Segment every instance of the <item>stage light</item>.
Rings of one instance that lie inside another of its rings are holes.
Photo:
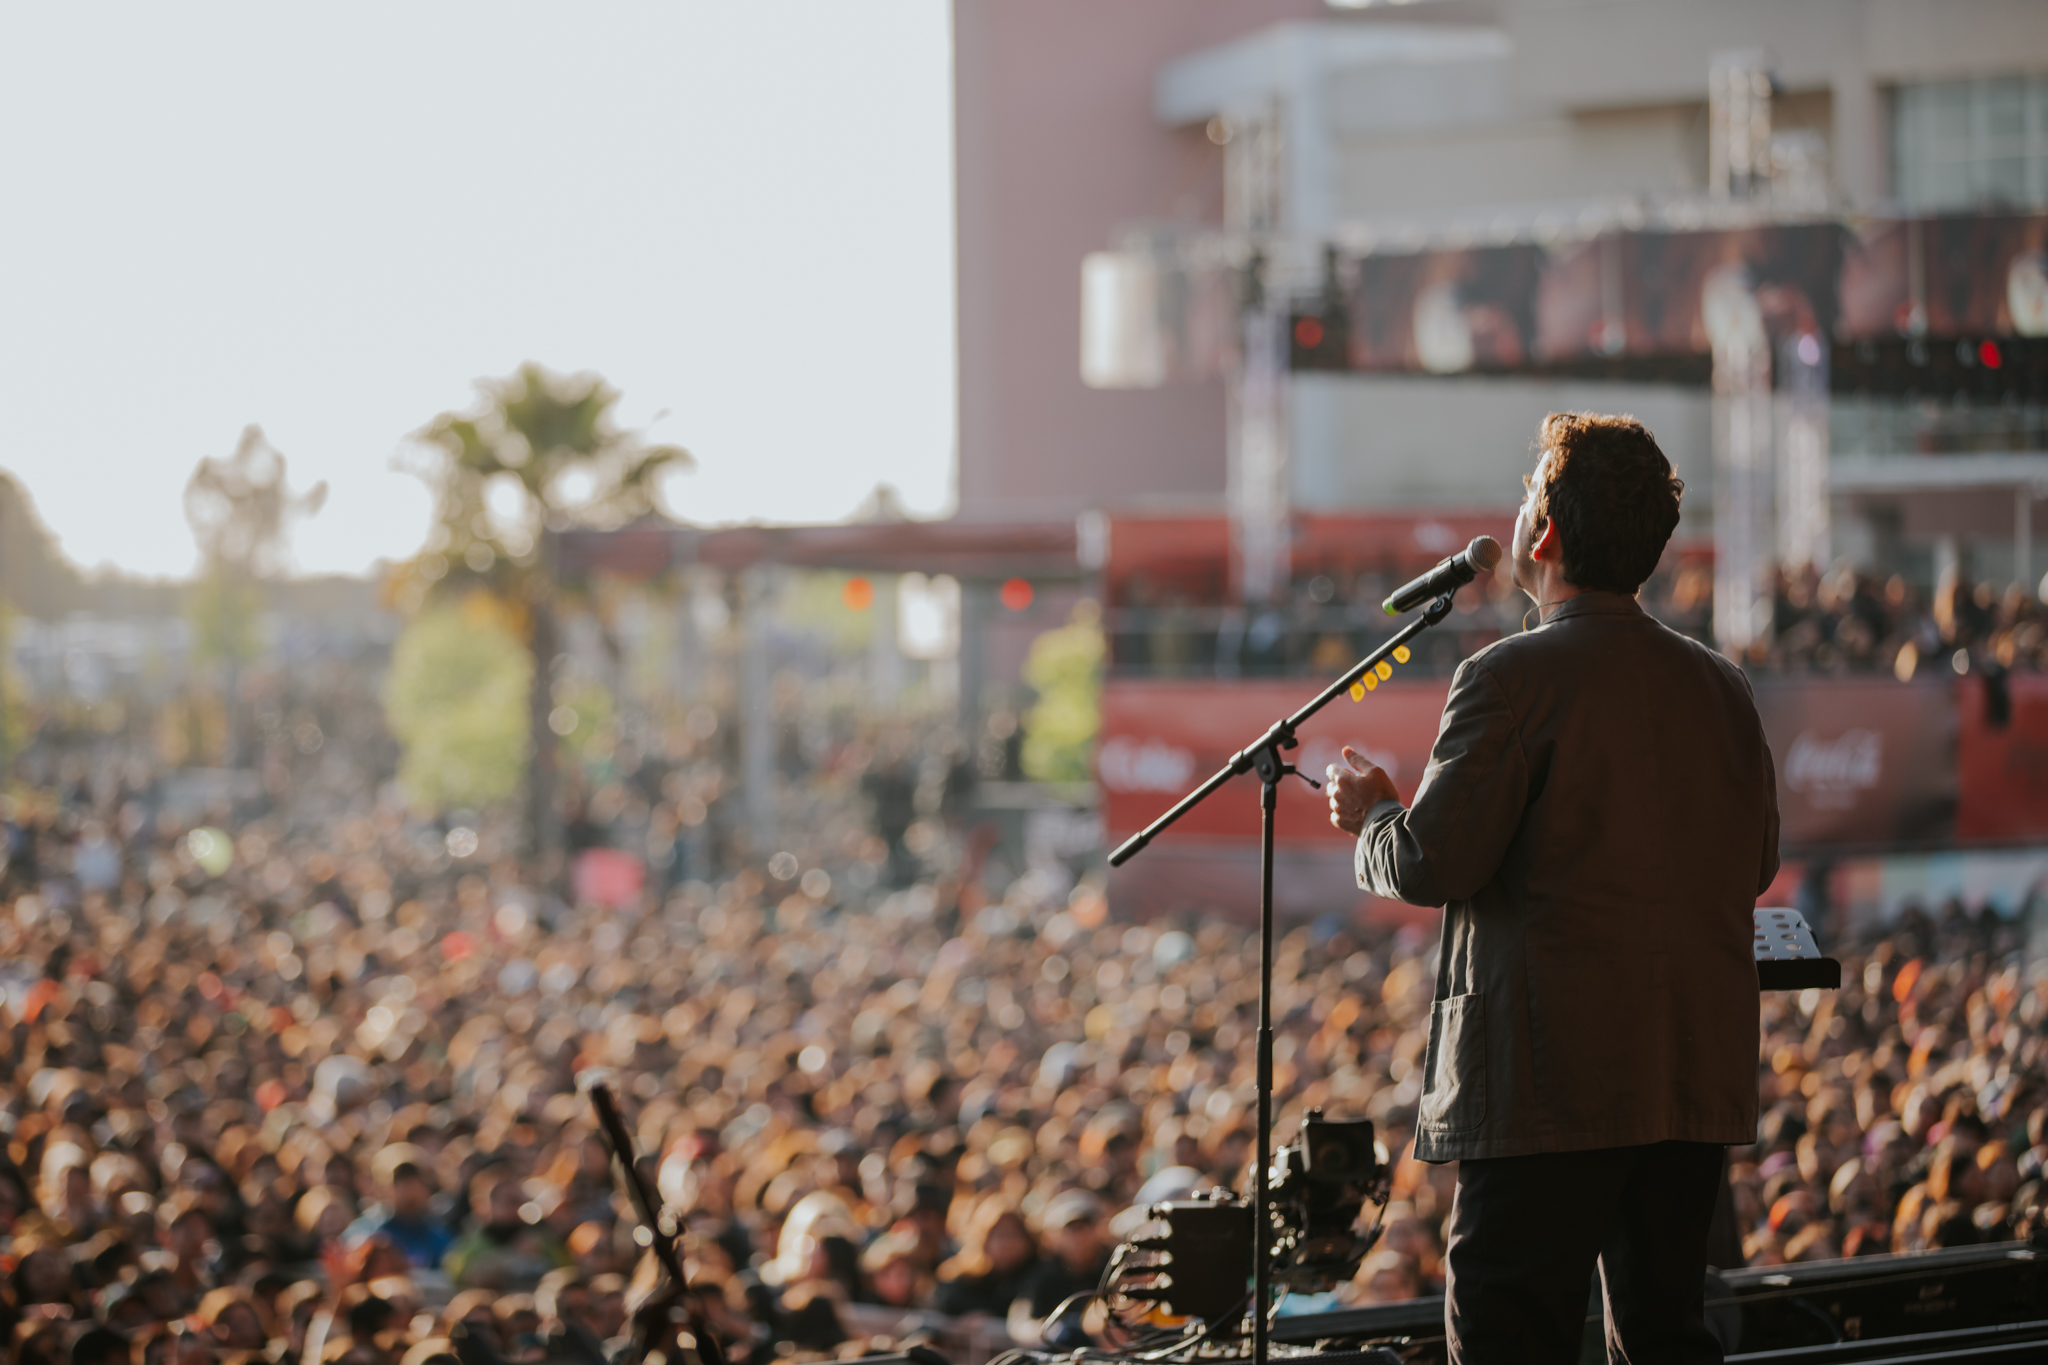
[[[1979,351],[1979,359],[1986,368],[1997,369],[2002,366],[2002,351],[1995,341],[1987,339],[1980,344]]]
[[[999,592],[999,600],[1004,607],[1013,612],[1021,612],[1030,606],[1034,599],[1034,590],[1031,582],[1019,577],[1012,577],[1003,583]]]
[[[1313,310],[1293,314],[1286,334],[1289,344],[1289,364],[1292,369],[1331,372],[1340,372],[1350,369],[1349,327],[1341,293],[1333,284]]]
[[[851,577],[844,583],[842,590],[842,600],[848,609],[858,612],[865,611],[871,607],[874,599],[874,588],[870,580],[863,577]]]

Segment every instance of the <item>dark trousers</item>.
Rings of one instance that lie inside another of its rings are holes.
[[[1606,1309],[1607,1359],[1615,1365],[1691,1365],[1722,1360],[1721,1348],[1704,1323],[1704,1291],[1708,1230],[1722,1178],[1724,1147],[1672,1141],[1648,1145],[1464,1161],[1460,1165],[1447,1252],[1446,1329],[1453,1365],[1575,1365],[1579,1362],[1593,1269],[1600,1268]]]

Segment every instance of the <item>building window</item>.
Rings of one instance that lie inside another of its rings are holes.
[[[1894,187],[1903,206],[1919,210],[1991,206],[2035,206],[2048,204],[2048,75],[1918,83],[1898,87],[1893,104]]]

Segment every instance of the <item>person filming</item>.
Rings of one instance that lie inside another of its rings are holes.
[[[1446,908],[1414,1152],[1423,1162],[1460,1162],[1446,1260],[1446,1329],[1453,1362],[1576,1362],[1594,1268],[1600,1273],[1609,1361],[1719,1362],[1722,1351],[1704,1322],[1707,1239],[1728,1145],[1753,1142],[1757,1125],[1758,983],[1753,957],[1753,907],[1778,870],[1778,818],[1772,760],[1745,675],[1724,657],[1656,622],[1635,600],[1678,522],[1683,485],[1649,431],[1632,418],[1565,413],[1546,418],[1513,535],[1513,581],[1531,598],[1530,629],[1480,650],[1457,669],[1431,756],[1412,804],[1404,807],[1388,774],[1348,748],[1328,775],[1331,821],[1357,839],[1357,881],[1374,895]]]

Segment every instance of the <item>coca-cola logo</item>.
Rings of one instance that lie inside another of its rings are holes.
[[[1853,729],[1831,738],[1818,736],[1810,731],[1801,731],[1794,740],[1785,763],[1784,781],[1788,789],[1801,795],[1818,808],[1841,809],[1852,805],[1860,793],[1877,788],[1882,769],[1883,737],[1879,732],[1866,729]]]
[[[1115,736],[1104,742],[1098,754],[1098,772],[1105,787],[1114,792],[1177,792],[1193,784],[1197,756],[1191,751],[1151,737],[1142,741],[1126,736]]]

